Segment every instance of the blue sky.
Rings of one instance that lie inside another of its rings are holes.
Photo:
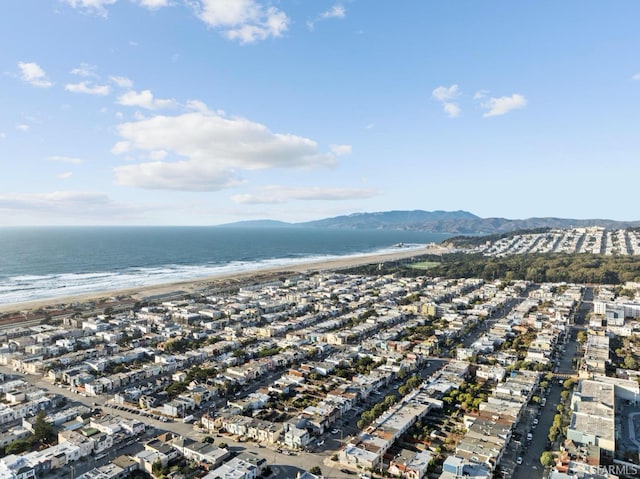
[[[0,225],[205,225],[266,218],[297,222],[356,212],[399,209],[466,210],[483,217],[527,218],[537,216],[639,220],[636,180],[640,175],[640,2],[579,1],[503,2],[405,0],[396,2],[371,0],[22,0],[7,2],[0,17]]]

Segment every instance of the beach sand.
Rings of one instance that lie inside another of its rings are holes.
[[[258,275],[265,275],[279,273],[307,273],[336,270],[362,265],[389,262],[429,254],[441,254],[446,253],[447,249],[434,243],[424,248],[403,250],[399,249],[393,252],[382,254],[355,256],[276,267],[259,269],[237,273],[223,273],[213,276],[184,281],[139,287],[114,291],[98,291],[81,295],[51,298],[26,302],[5,304],[0,305],[0,314],[31,311],[47,308],[55,308],[62,309],[71,304],[83,303],[117,297],[129,297],[137,300],[167,294],[178,291],[191,292],[226,281],[242,282]]]

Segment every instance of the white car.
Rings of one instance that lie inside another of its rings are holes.
[[[538,420],[539,419],[535,418],[533,420],[533,425],[537,425],[538,424]]]
[[[527,436],[527,440],[530,441],[531,441],[533,437],[532,434],[533,433],[528,433]]]
[[[324,440],[321,440],[316,443],[319,446],[325,445],[324,444],[325,441]]]
[[[523,458],[521,457],[517,457],[516,463],[519,465],[521,465],[523,461]]]

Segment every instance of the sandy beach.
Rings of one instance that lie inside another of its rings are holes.
[[[342,269],[362,265],[389,262],[429,254],[442,254],[446,252],[446,248],[432,243],[426,247],[417,249],[398,250],[390,253],[347,257],[321,261],[309,262],[283,267],[264,268],[240,273],[227,273],[191,280],[112,291],[98,291],[81,295],[51,298],[26,302],[4,304],[0,305],[0,314],[31,311],[59,306],[63,307],[76,303],[82,303],[117,297],[128,297],[138,300],[148,297],[166,294],[177,291],[192,292],[213,284],[224,281],[249,279],[257,274],[265,275],[279,273],[307,273]]]

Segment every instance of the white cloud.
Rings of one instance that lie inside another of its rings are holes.
[[[461,111],[460,107],[455,103],[450,102],[446,102],[444,103],[443,104],[443,108],[448,117],[453,118],[457,117],[460,115]]]
[[[340,18],[344,18],[346,13],[344,8],[341,4],[336,4],[328,10],[320,14],[320,19]]]
[[[166,162],[157,161],[138,164],[122,166],[115,168],[116,180],[119,185],[151,189],[181,190],[190,191],[215,191],[239,185],[241,181],[234,171],[219,169],[215,164],[209,163],[197,164],[191,161]]]
[[[211,111],[205,103],[201,101],[197,100],[189,100],[185,105],[187,109],[200,112],[203,113],[208,114],[212,113]]]
[[[5,139],[7,137],[6,133],[2,132],[0,132],[0,139]]]
[[[634,74],[632,77],[633,80],[640,80],[640,73],[636,73],[638,74]]]
[[[167,151],[163,150],[154,150],[149,153],[149,158],[153,160],[162,160],[167,157],[168,153]]]
[[[350,145],[338,145],[332,144],[331,146],[330,144],[330,149],[336,156],[340,156],[350,154],[352,151],[352,146]]]
[[[110,76],[109,79],[120,88],[131,89],[133,86],[133,82],[129,78],[121,76]]]
[[[152,10],[170,6],[170,0],[133,0],[139,5]]]
[[[432,97],[438,101],[442,102],[444,112],[451,118],[459,117],[461,110],[458,104],[452,101],[459,97],[461,93],[457,84],[454,84],[448,87],[444,86],[439,86],[432,91]]]
[[[487,90],[481,89],[476,92],[473,97],[474,100],[478,100],[483,99],[487,97],[489,93],[489,90]]]
[[[334,154],[320,152],[316,141],[289,134],[273,133],[264,125],[241,118],[229,118],[217,113],[190,112],[175,116],[159,115],[151,118],[119,125],[117,129],[122,140],[111,149],[115,153],[128,153],[138,150],[143,152],[164,151],[185,159],[172,162],[157,161],[117,167],[115,171],[118,184],[145,188],[202,191],[214,191],[236,185],[241,181],[239,172],[243,170],[256,170],[276,168],[305,168],[321,166],[332,166],[337,162]]]
[[[314,31],[315,24],[316,22],[335,18],[343,19],[346,15],[345,7],[339,4],[334,5],[334,6],[318,15],[315,20],[308,20],[306,23],[307,27],[310,31]]]
[[[57,175],[56,174],[57,178],[62,179],[66,179],[70,178],[73,174],[72,172],[64,172]]]
[[[16,124],[16,129],[23,132],[26,132],[30,130],[30,125],[24,124],[18,124],[17,126]]]
[[[112,147],[111,151],[113,154],[120,155],[125,153],[129,153],[132,149],[130,142],[126,141],[119,141]]]
[[[96,72],[97,68],[96,66],[85,63],[81,63],[79,67],[72,69],[70,73],[79,76],[86,78],[93,77],[98,77]]]
[[[79,93],[102,96],[107,96],[110,92],[110,87],[107,85],[95,85],[90,82],[84,81],[74,84],[69,84],[65,85],[65,90],[74,93]]]
[[[79,9],[102,16],[107,17],[107,11],[105,7],[111,5],[115,4],[117,0],[61,0],[73,8]]]
[[[242,44],[251,43],[271,37],[280,37],[288,29],[289,19],[285,13],[274,7],[266,7],[255,0],[198,0],[193,3],[196,8],[197,16],[209,26],[220,30],[225,37],[232,40],[237,40]]]
[[[5,210],[39,210],[45,212],[55,211],[68,213],[70,215],[77,215],[88,210],[101,209],[108,206],[112,206],[113,204],[107,195],[101,193],[85,192],[63,191],[58,192],[25,194],[17,193],[0,194],[0,209]]]
[[[27,225],[42,224],[56,225],[65,224],[122,224],[128,222],[140,224],[147,221],[158,211],[164,211],[176,205],[170,204],[150,205],[121,203],[113,200],[107,194],[93,191],[68,191],[62,191],[31,193],[20,193],[16,192],[0,193],[0,218],[10,219],[12,224],[23,224]]]
[[[58,162],[70,164],[79,164],[83,163],[83,160],[79,158],[74,157],[60,156],[52,156],[48,158],[48,160]]]
[[[321,187],[297,187],[269,186],[261,189],[258,194],[241,194],[232,196],[232,200],[237,203],[246,204],[272,204],[283,203],[294,200],[309,201],[340,201],[356,199],[364,199],[374,197],[379,193],[372,189],[327,188]]]
[[[51,87],[54,84],[48,79],[46,74],[42,68],[35,62],[18,62],[18,66],[20,69],[20,76],[22,80],[36,87],[45,88]]]
[[[157,110],[164,109],[175,108],[179,105],[174,99],[159,99],[155,98],[150,90],[144,90],[140,92],[130,91],[125,93],[118,98],[117,103],[124,106],[131,106],[143,108],[151,110]]]
[[[512,110],[522,108],[527,105],[527,100],[523,95],[517,94],[512,94],[511,96],[507,96],[496,98],[490,98],[485,102],[480,105],[488,111],[483,114],[484,117],[500,116],[505,114]]]
[[[436,88],[432,91],[432,95],[434,99],[444,102],[456,99],[461,94],[459,88],[457,84],[454,84],[449,87],[441,86]]]

